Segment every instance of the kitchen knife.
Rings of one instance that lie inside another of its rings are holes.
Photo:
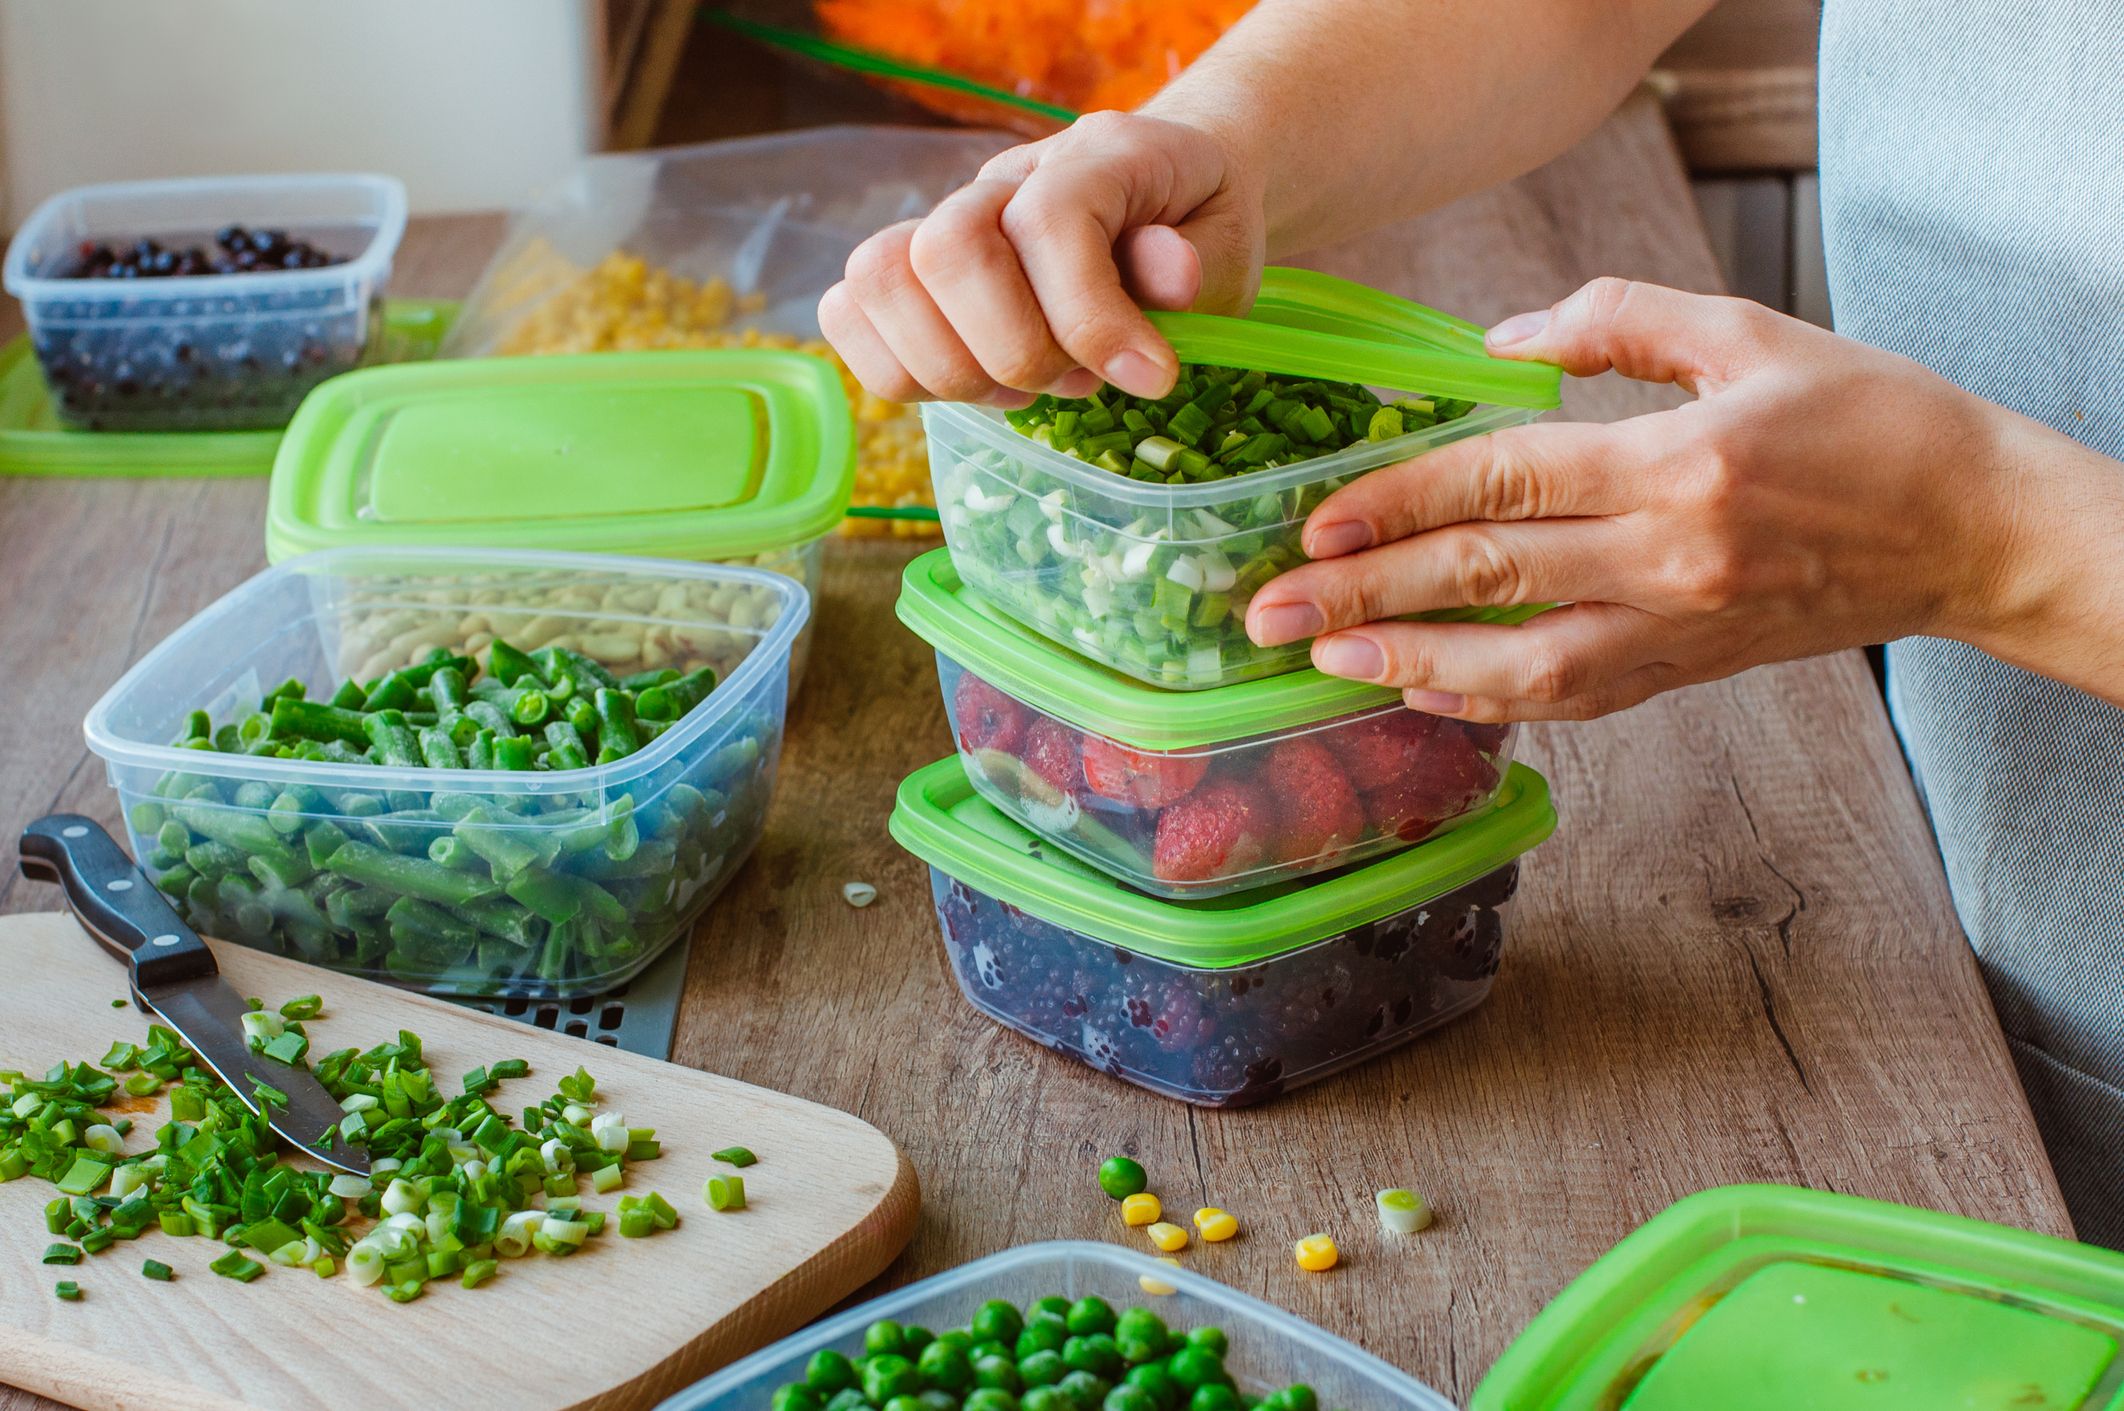
[[[78,922],[109,952],[128,963],[134,1000],[182,1036],[193,1051],[284,1139],[327,1165],[356,1175],[369,1175],[369,1158],[365,1149],[341,1143],[327,1151],[316,1143],[345,1116],[337,1102],[310,1071],[262,1057],[250,1051],[241,1021],[250,1006],[219,974],[213,952],[178,916],[163,894],[98,824],[82,815],[53,814],[30,824],[20,840],[21,868],[28,877],[60,883]],[[287,1094],[286,1106],[262,1103],[254,1089],[254,1079]]]

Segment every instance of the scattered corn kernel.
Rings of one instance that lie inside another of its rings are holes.
[[[1423,1197],[1405,1188],[1390,1188],[1378,1192],[1376,1198],[1378,1214],[1383,1227],[1390,1233],[1407,1234],[1418,1232],[1430,1226],[1434,1217],[1433,1211]]]
[[[615,250],[590,269],[577,265],[545,240],[531,242],[493,277],[492,302],[498,311],[530,307],[493,350],[504,355],[567,353],[667,348],[756,347],[800,350],[829,360],[840,375],[855,413],[858,463],[852,504],[863,506],[934,506],[926,446],[918,409],[870,395],[825,341],[733,325],[761,309],[760,295],[741,296],[721,277],[698,281],[656,266],[630,251]],[[935,537],[934,522],[899,520],[846,520],[842,534]]]
[[[1189,1242],[1189,1235],[1181,1226],[1165,1221],[1160,1221],[1149,1226],[1147,1232],[1150,1240],[1155,1247],[1167,1253],[1173,1253],[1186,1248]]]
[[[1203,1240],[1207,1242],[1221,1242],[1232,1238],[1239,1233],[1239,1226],[1235,1217],[1221,1208],[1205,1207],[1194,1213],[1193,1221]]]
[[[1127,1196],[1121,1203],[1121,1213],[1125,1224],[1131,1227],[1139,1227],[1154,1224],[1162,1218],[1162,1203],[1156,1195],[1148,1192],[1140,1192]]]
[[[1176,1286],[1149,1274],[1139,1275],[1139,1287],[1144,1293],[1159,1296],[1170,1295],[1176,1292]]]
[[[1316,1272],[1332,1269],[1339,1261],[1339,1251],[1331,1236],[1324,1234],[1314,1234],[1297,1241],[1294,1247],[1295,1260],[1303,1270]]]

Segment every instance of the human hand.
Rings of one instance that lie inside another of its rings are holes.
[[[1248,633],[1262,646],[1316,636],[1311,659],[1322,672],[1399,687],[1412,708],[1479,721],[1596,717],[1681,685],[1723,677],[1752,666],[1925,632],[1984,643],[2022,603],[2011,565],[2026,558],[2004,448],[2021,422],[1915,363],[1744,302],[1603,278],[1545,311],[1505,320],[1488,337],[1494,354],[1551,361],[1582,377],[1607,371],[1688,388],[1698,399],[1677,409],[1608,424],[1539,424],[1461,441],[1361,478],[1329,497],[1310,516],[1301,543],[1312,561],[1268,582],[1248,606]],[[1432,608],[1553,602],[1571,603],[1518,626],[1391,622]]]
[[[924,217],[880,230],[850,255],[844,280],[827,291],[818,307],[822,332],[870,392],[896,402],[938,398],[1011,407],[1028,405],[1037,391],[1082,397],[1108,382],[1136,396],[1163,397],[1178,378],[1176,355],[1143,315],[1142,307],[1242,312],[1258,282],[1265,241],[1261,197],[1225,142],[1201,127],[1139,115],[1104,112],[1089,115],[1055,136],[1002,153],[985,165],[978,179]]]

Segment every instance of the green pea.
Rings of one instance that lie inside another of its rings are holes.
[[[979,1385],[967,1397],[963,1405],[963,1411],[1021,1411],[1020,1401],[1009,1389]]]
[[[905,1332],[899,1323],[889,1320],[881,1320],[871,1324],[865,1331],[864,1340],[865,1352],[873,1356],[884,1354],[905,1354],[908,1350]]]
[[[1228,1353],[1228,1339],[1222,1330],[1213,1326],[1204,1326],[1189,1331],[1186,1336],[1186,1341],[1192,1346],[1205,1349],[1214,1353],[1221,1358]]]
[[[1020,1411],[1073,1411],[1069,1402],[1053,1385],[1032,1385],[1019,1400]]]
[[[779,1388],[773,1393],[770,1403],[771,1411],[822,1411],[822,1402],[818,1394],[807,1385],[800,1383],[790,1383]]]
[[[897,1395],[913,1396],[920,1388],[920,1376],[913,1363],[903,1356],[893,1353],[878,1353],[866,1359],[861,1372],[863,1388],[868,1399],[880,1407]]]
[[[1081,1335],[1112,1332],[1117,1324],[1113,1308],[1102,1299],[1088,1296],[1072,1305],[1066,1317],[1066,1325],[1071,1333]]]
[[[825,1411],[868,1411],[870,1404],[861,1388],[851,1387],[834,1393],[826,1403]]]
[[[989,1355],[975,1359],[971,1364],[972,1378],[975,1387],[1001,1390],[1016,1395],[1023,1387],[1017,1363],[1007,1356]]]
[[[1172,1356],[1167,1364],[1169,1372],[1178,1383],[1190,1389],[1229,1380],[1220,1356],[1207,1348],[1192,1343]]]
[[[1112,1383],[1095,1373],[1083,1369],[1071,1371],[1057,1385],[1057,1389],[1077,1411],[1097,1411],[1112,1388]]]
[[[989,1300],[978,1309],[971,1320],[970,1329],[976,1340],[1013,1343],[1024,1326],[1024,1319],[1015,1306],[1005,1300]]]
[[[1052,1349],[1041,1349],[1019,1359],[1018,1372],[1024,1387],[1031,1388],[1046,1386],[1060,1381],[1069,1370],[1059,1352]]]
[[[1243,1411],[1243,1403],[1234,1389],[1228,1385],[1220,1383],[1212,1383],[1195,1388],[1188,1400],[1188,1411]]]
[[[1317,1394],[1310,1386],[1303,1384],[1292,1384],[1278,1393],[1278,1400],[1284,1411],[1318,1411],[1319,1404]]]
[[[1120,1313],[1112,1331],[1124,1354],[1132,1362],[1138,1362],[1162,1355],[1171,1342],[1171,1335],[1163,1319],[1149,1309],[1131,1308]]]
[[[957,1345],[939,1340],[931,1342],[923,1348],[917,1362],[918,1370],[928,1385],[948,1392],[963,1391],[972,1379],[972,1366],[965,1352]]]
[[[950,1391],[938,1388],[931,1388],[920,1393],[916,1399],[924,1411],[961,1411],[960,1397]]]
[[[915,1356],[935,1340],[935,1335],[927,1328],[908,1323],[902,1330],[904,1342],[903,1352],[909,1356]]]
[[[1071,1306],[1071,1300],[1058,1295],[1049,1295],[1036,1300],[1029,1308],[1027,1314],[1028,1321],[1036,1314],[1044,1313],[1059,1317],[1065,1317]]]
[[[1050,1314],[1039,1314],[1027,1322],[1016,1341],[1016,1355],[1021,1359],[1040,1351],[1059,1351],[1070,1335],[1066,1322],[1061,1317]]]
[[[1103,1401],[1103,1411],[1161,1411],[1159,1404],[1152,1394],[1142,1388],[1124,1382],[1111,1390]]]
[[[1175,1411],[1185,1397],[1185,1392],[1162,1363],[1151,1362],[1133,1367],[1125,1376],[1124,1382],[1142,1390],[1152,1397],[1159,1411]]]
[[[1144,1168],[1137,1161],[1125,1156],[1115,1156],[1104,1161],[1098,1169],[1098,1183],[1103,1192],[1116,1201],[1146,1190],[1148,1182]]]
[[[987,1341],[976,1343],[969,1351],[970,1360],[977,1365],[984,1360],[995,1356],[1015,1362],[1013,1350],[1010,1345],[999,1341]]]
[[[934,1342],[954,1346],[969,1353],[975,1342],[973,1335],[967,1330],[954,1329],[936,1335]]]
[[[832,1349],[822,1349],[807,1362],[805,1383],[819,1394],[830,1395],[855,1386],[858,1380],[856,1369],[845,1355]]]
[[[888,1399],[882,1407],[882,1411],[924,1411],[924,1407],[916,1395],[908,1394],[901,1394]]]

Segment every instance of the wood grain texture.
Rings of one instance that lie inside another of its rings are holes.
[[[812,670],[793,713],[778,800],[760,851],[697,930],[675,1058],[851,1111],[891,1135],[921,1173],[928,1207],[914,1242],[882,1282],[900,1283],[1019,1242],[1064,1236],[1131,1240],[1090,1180],[1097,1158],[1137,1151],[1175,1210],[1213,1201],[1240,1214],[1246,1235],[1184,1256],[1191,1264],[1347,1335],[1459,1401],[1547,1298],[1645,1216],[1684,1194],[1729,1180],[1774,1179],[1899,1199],[2061,1234],[2070,1228],[1979,980],[1951,912],[1941,870],[1880,704],[1857,654],[1779,667],[1677,694],[1603,723],[1533,729],[1522,754],[1554,782],[1564,823],[1529,863],[1493,999],[1471,1017],[1380,1061],[1251,1113],[1201,1114],[1082,1069],[988,1023],[962,1003],[944,964],[923,869],[889,843],[883,826],[898,779],[950,749],[930,654],[891,613],[906,548],[876,541],[831,546]],[[115,821],[99,766],[80,760],[73,723],[124,665],[257,564],[262,485],[0,483],[0,662],[0,817],[21,821],[58,803]],[[1610,272],[1709,290],[1719,281],[1657,104],[1642,94],[1578,149],[1521,181],[1408,226],[1322,253],[1316,263],[1485,321],[1550,302],[1591,276]],[[485,256],[476,231],[410,235],[402,293],[454,294]],[[1378,1186],[1423,1188],[1442,1208],[1439,1228],[1408,1242],[1384,1242],[1368,1205]],[[1569,388],[1567,414],[1605,420],[1675,405],[1679,395],[1606,377]],[[1301,1276],[1288,1241],[1323,1227],[1342,1240],[1349,1262],[1328,1276]],[[882,889],[870,909],[847,908],[839,888],[860,878]],[[44,904],[18,884],[0,909]],[[0,1411],[46,1406],[0,1393]]]
[[[513,1056],[530,1060],[532,1073],[497,1090],[502,1105],[541,1101],[578,1062],[591,1065],[602,1103],[659,1132],[665,1155],[631,1168],[625,1191],[661,1190],[682,1212],[678,1229],[635,1241],[609,1233],[566,1262],[537,1255],[505,1262],[495,1281],[475,1292],[443,1280],[409,1308],[346,1279],[275,1267],[247,1286],[217,1277],[206,1267],[224,1248],[216,1241],[145,1236],[63,1270],[42,1267],[44,1181],[22,1180],[0,1186],[0,1363],[11,1380],[84,1407],[216,1411],[432,1404],[441,1387],[492,1388],[513,1408],[595,1411],[648,1404],[808,1321],[885,1266],[911,1233],[919,1201],[912,1170],[880,1132],[846,1114],[736,1081],[605,1048],[230,945],[215,945],[225,976],[240,991],[276,1001],[311,991],[323,995],[326,1016],[308,1026],[318,1050],[387,1041],[403,1028],[418,1032],[438,1076]],[[0,950],[14,979],[0,995],[0,1066],[40,1070],[55,1061],[95,1057],[114,1040],[143,1041],[146,1017],[107,1002],[124,991],[123,971],[63,913],[0,917]],[[711,1212],[699,1195],[707,1176],[727,1170],[708,1153],[741,1141],[762,1157],[747,1173],[748,1209],[728,1215]],[[132,1151],[150,1149],[167,1101],[129,1100]],[[175,1281],[156,1284],[138,1272],[146,1256],[173,1266]],[[60,1275],[82,1285],[82,1302],[60,1303],[50,1285]],[[586,1194],[587,1208],[610,1210],[617,1197]]]

